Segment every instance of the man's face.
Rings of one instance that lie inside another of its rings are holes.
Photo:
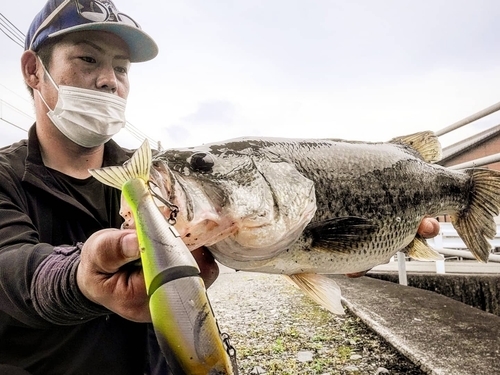
[[[130,68],[129,54],[128,47],[122,39],[111,33],[99,31],[83,31],[69,34],[54,46],[50,65],[47,69],[57,85],[73,86],[81,88],[96,90],[115,94],[126,100],[129,92],[128,72]],[[44,77],[41,89],[43,95],[50,107],[54,108],[57,98],[57,91],[50,82],[48,77]]]

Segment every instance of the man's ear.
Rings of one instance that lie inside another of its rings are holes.
[[[34,89],[38,89],[38,86],[41,79],[41,68],[37,56],[35,52],[30,50],[26,50],[23,54],[21,58],[21,63],[22,73],[25,81],[27,85]]]

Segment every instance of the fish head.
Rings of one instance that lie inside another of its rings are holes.
[[[213,144],[198,148],[165,151],[154,159],[152,177],[163,198],[180,208],[175,226],[186,244],[191,248],[213,245],[219,251],[230,252],[232,256],[242,259],[246,257],[257,258],[270,257],[296,240],[314,215],[316,208],[314,183],[299,173],[293,164],[274,155],[257,152],[249,146],[232,148],[226,143],[224,148]]]

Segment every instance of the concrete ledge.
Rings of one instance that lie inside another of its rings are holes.
[[[419,273],[409,272],[407,275],[407,284],[410,286],[435,292],[484,311],[500,316],[500,274],[441,274]],[[396,283],[399,283],[399,276],[397,272],[369,272],[367,276]]]
[[[475,308],[433,292],[367,277],[352,279],[336,275],[332,277],[341,287],[345,305],[374,330],[404,355],[418,365],[426,373],[436,375],[481,375],[500,374],[500,317]]]

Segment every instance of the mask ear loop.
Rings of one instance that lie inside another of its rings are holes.
[[[38,60],[39,60],[42,67],[45,73],[48,77],[50,81],[56,90],[59,91],[59,87],[58,86],[55,82],[46,68],[45,65],[41,59],[39,55],[37,55]]]
[[[49,111],[53,112],[53,111],[48,105],[44,98],[38,89],[33,90],[36,91],[38,95]]]
[[[45,73],[48,77],[50,81],[57,91],[59,92],[59,88],[55,82],[46,68],[43,62],[39,56],[38,54],[37,57]],[[52,112],[53,110],[48,105],[46,101],[38,89],[33,90],[36,91],[41,99],[43,103],[44,103],[48,110]]]

